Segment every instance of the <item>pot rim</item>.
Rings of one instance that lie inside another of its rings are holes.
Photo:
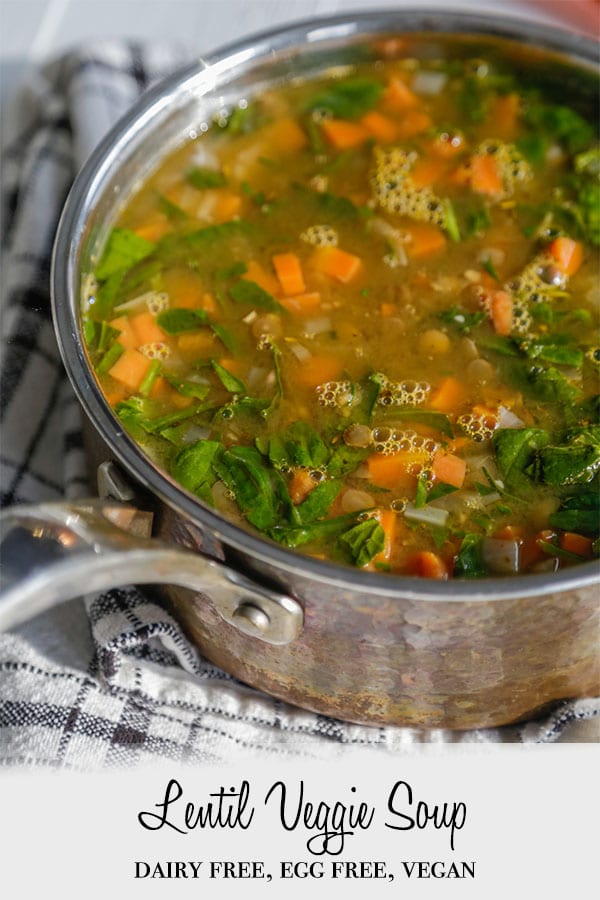
[[[382,593],[420,601],[478,602],[537,596],[582,588],[597,582],[600,571],[597,559],[552,573],[433,582],[415,577],[365,571],[307,556],[273,543],[229,521],[179,486],[166,472],[161,471],[122,428],[101,393],[85,353],[77,311],[79,291],[78,251],[87,220],[93,208],[91,198],[102,193],[102,186],[120,149],[125,146],[131,133],[151,122],[185,87],[187,82],[211,78],[237,65],[262,61],[269,55],[309,43],[377,33],[431,33],[495,37],[562,53],[573,63],[597,65],[598,43],[584,36],[525,19],[428,8],[381,9],[298,21],[250,35],[182,67],[148,91],[110,130],[88,159],[73,183],[60,219],[53,250],[51,277],[52,303],[54,325],[61,356],[76,395],[97,431],[123,466],[154,495],[184,517],[209,530],[224,545],[276,568],[277,572],[299,575],[370,595]]]

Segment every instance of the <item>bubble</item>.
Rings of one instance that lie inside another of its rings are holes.
[[[382,373],[377,373],[377,380],[381,386],[377,401],[379,405],[388,406],[394,405],[399,406],[411,406],[420,405],[425,402],[428,394],[431,390],[431,386],[426,382],[417,382],[410,380],[398,382],[394,382],[389,379]]]
[[[486,156],[493,155],[498,168],[503,188],[500,198],[504,199],[511,196],[519,185],[530,180],[533,174],[530,165],[521,155],[513,144],[501,143],[491,140],[487,140],[480,143],[475,152],[475,156]]]
[[[381,207],[397,214],[408,215],[415,220],[427,222],[440,226],[444,226],[444,213],[442,201],[432,192],[431,188],[418,186],[411,181],[410,172],[419,156],[414,152],[410,152],[398,147],[386,148],[376,147],[374,151],[375,168],[371,174],[370,181],[374,200]],[[386,265],[393,267],[397,264],[392,253],[385,258]]]
[[[491,414],[481,414],[471,413],[459,416],[457,420],[458,425],[466,435],[476,442],[482,442],[489,441],[492,437],[495,430],[498,426],[498,419]]]
[[[170,303],[170,299],[168,293],[164,292],[150,292],[146,299],[146,304],[149,311],[152,315],[156,315],[169,307]]]
[[[168,359],[172,352],[170,348],[165,342],[150,342],[140,347],[139,350],[146,358],[153,360],[157,359],[162,360]]]
[[[319,404],[324,407],[335,408],[339,409],[351,406],[357,398],[357,393],[354,385],[348,381],[331,381],[317,386],[316,391]]]
[[[338,234],[331,226],[324,224],[311,226],[301,233],[300,239],[307,243],[316,246],[337,246],[338,242]]]

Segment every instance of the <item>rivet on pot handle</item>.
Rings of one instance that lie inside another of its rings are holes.
[[[270,644],[284,645],[293,641],[303,629],[303,609],[295,599],[259,585],[216,560],[142,536],[147,529],[146,515],[131,507],[108,500],[14,507],[0,514],[0,632],[9,629],[57,604],[79,596],[128,584],[169,584],[185,587],[209,597],[225,620],[240,630]],[[114,522],[125,525],[127,531]]]

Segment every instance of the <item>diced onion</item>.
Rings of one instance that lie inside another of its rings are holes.
[[[504,428],[519,428],[524,426],[524,422],[510,410],[503,406],[498,407],[498,419],[499,427]]]
[[[210,429],[205,426],[190,426],[183,438],[183,443],[188,444],[194,443],[200,440],[207,440],[210,434]]]
[[[304,333],[307,335],[316,335],[331,330],[332,326],[331,318],[327,317],[319,317],[321,318],[307,319],[304,325]]]
[[[300,362],[305,362],[309,360],[312,355],[310,351],[298,342],[294,341],[289,343],[289,347],[291,351]]]
[[[369,222],[368,229],[385,238],[392,250],[397,264],[400,265],[407,265],[408,260],[405,248],[407,237],[404,233],[392,225],[384,219],[380,217],[373,217]]]
[[[444,527],[446,525],[449,515],[447,510],[431,506],[427,506],[418,509],[409,503],[406,508],[405,512],[405,516],[408,520],[440,527]]]
[[[516,574],[519,570],[519,545],[517,541],[485,537],[482,541],[481,547],[483,560],[487,568],[493,572],[499,574]]]
[[[418,94],[422,94],[434,96],[440,93],[444,86],[447,80],[447,74],[443,72],[423,71],[416,74],[412,82],[412,89]]]
[[[482,248],[478,254],[477,258],[478,262],[484,263],[487,261],[491,261],[494,266],[502,266],[506,256],[506,252],[498,248],[491,248]]]
[[[347,513],[356,512],[361,510],[368,509],[374,506],[374,501],[372,495],[367,492],[352,488],[344,492],[341,501],[342,512]]]

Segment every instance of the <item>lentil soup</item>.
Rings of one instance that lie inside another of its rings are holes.
[[[407,41],[381,41],[379,59],[324,72],[318,80],[295,79],[218,113],[208,127],[167,157],[121,211],[94,272],[83,277],[84,334],[96,376],[118,420],[151,457],[187,490],[231,519],[287,547],[357,567],[440,579],[550,571],[598,555],[600,443],[598,376],[600,157],[595,124],[539,83],[525,79],[514,61],[453,54],[451,41],[440,58],[416,59]]]

